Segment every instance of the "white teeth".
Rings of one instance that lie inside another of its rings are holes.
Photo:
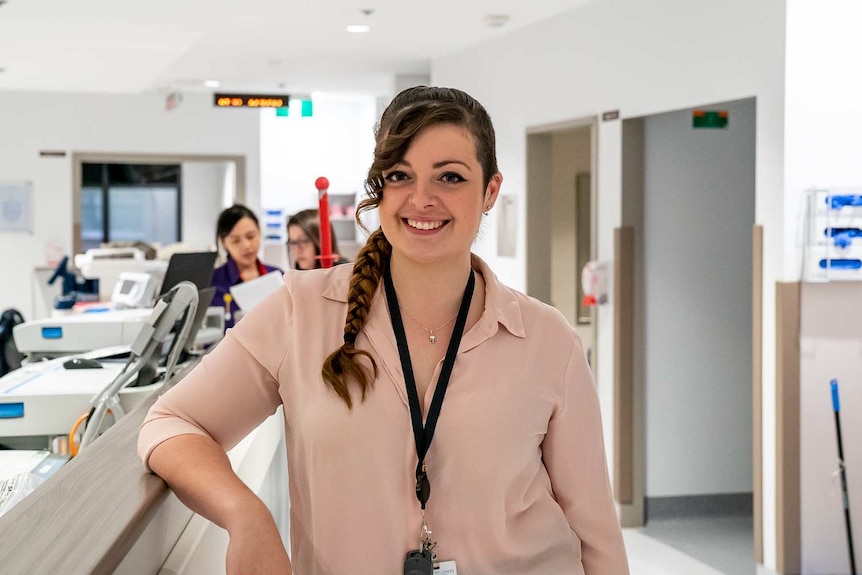
[[[420,221],[411,219],[407,219],[408,225],[414,228],[422,230],[429,230],[436,229],[442,226],[444,222],[442,221]]]

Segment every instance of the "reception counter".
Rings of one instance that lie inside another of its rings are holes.
[[[0,518],[0,563],[3,573],[36,575],[133,574],[191,575],[224,573],[224,559],[227,546],[226,532],[191,512],[174,496],[161,479],[145,470],[136,453],[138,429],[147,411],[156,398],[154,394],[131,412],[13,508]],[[287,470],[283,436],[283,416],[280,408],[231,451],[229,457],[238,474],[268,505],[286,541],[288,530]]]

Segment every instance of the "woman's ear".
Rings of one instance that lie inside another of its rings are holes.
[[[483,206],[483,211],[487,212],[493,207],[497,200],[503,179],[502,174],[499,172],[493,175],[486,189]]]

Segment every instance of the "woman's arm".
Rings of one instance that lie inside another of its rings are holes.
[[[226,453],[281,405],[279,371],[289,344],[292,321],[292,302],[287,290],[282,288],[262,302],[245,318],[181,381],[159,398],[149,411],[140,431],[138,450],[144,464],[163,478],[189,508],[227,530],[230,536],[227,560],[228,573],[290,573],[290,565],[272,516],[263,504],[234,473]]]
[[[223,448],[208,436],[186,434],[173,437],[161,443],[151,452],[148,462],[151,469],[164,479],[181,501],[193,511],[228,531],[230,540],[226,561],[228,573],[291,574],[291,566],[273,517],[260,499],[236,475]]]
[[[611,491],[603,439],[600,409],[597,392],[579,339],[574,335],[575,340],[566,371],[561,405],[550,421],[547,433],[542,445],[543,460],[550,477],[555,498],[562,508],[572,529],[581,541],[582,561],[586,575],[628,575],[629,569],[619,520]]]

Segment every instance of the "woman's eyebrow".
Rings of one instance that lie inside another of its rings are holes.
[[[445,166],[449,164],[458,164],[464,167],[469,170],[471,170],[470,166],[463,161],[457,160],[451,159],[453,160],[445,160],[434,163],[432,167],[436,169]]]
[[[431,166],[435,169],[445,166],[449,164],[458,164],[465,167],[468,170],[472,171],[470,166],[466,163],[460,160],[450,159],[436,162]],[[406,160],[402,160],[392,167],[404,166],[412,169],[412,165]]]

